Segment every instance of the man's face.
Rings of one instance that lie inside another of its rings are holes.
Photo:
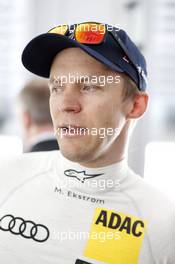
[[[55,130],[59,128],[59,136],[57,133],[57,138],[60,150],[65,157],[73,161],[81,163],[86,162],[90,162],[99,158],[110,151],[125,123],[125,105],[122,99],[122,91],[124,83],[123,77],[117,73],[112,71],[80,49],[78,48],[69,48],[60,52],[55,58],[51,67],[50,80],[50,89],[51,93],[50,98],[50,105],[51,115],[54,127]],[[102,83],[102,79],[104,81],[104,75],[106,81]],[[114,133],[115,130],[120,132]],[[83,76],[87,76],[83,80]],[[96,82],[94,76],[96,76]],[[66,128],[71,128],[70,130]]]

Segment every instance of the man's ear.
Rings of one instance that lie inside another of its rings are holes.
[[[135,95],[133,99],[132,100],[130,107],[131,108],[127,110],[129,110],[126,117],[128,119],[133,119],[141,117],[145,112],[147,108],[148,102],[149,97],[147,93],[143,92],[140,93]]]

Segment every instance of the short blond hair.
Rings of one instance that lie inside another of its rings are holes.
[[[123,75],[124,80],[123,93],[122,91],[123,101],[124,101],[130,98],[131,99],[135,97],[135,95],[140,94],[141,92],[138,88],[136,84],[128,75],[124,74]]]

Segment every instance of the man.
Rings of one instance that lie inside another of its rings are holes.
[[[19,93],[18,98],[18,106],[22,128],[24,148],[24,152],[28,152],[45,151],[58,149],[58,144],[53,132],[53,127],[50,114],[49,107],[49,97],[48,82],[45,80],[35,79],[28,82]]]
[[[73,264],[105,264],[173,264],[175,259],[175,212],[174,205],[161,194],[128,168],[126,160],[129,135],[135,121],[145,113],[147,107],[148,97],[146,91],[146,64],[143,56],[128,36],[125,31],[107,25],[90,22],[76,25],[56,27],[52,30],[33,39],[26,47],[22,56],[23,65],[32,72],[50,79],[50,107],[52,119],[60,150],[48,153],[32,154],[26,154],[3,164],[1,170],[0,217],[0,256],[3,264],[12,263]]]

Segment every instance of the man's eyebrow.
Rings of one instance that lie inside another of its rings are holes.
[[[84,82],[89,82],[91,80],[91,76],[87,75],[83,75],[81,76],[76,78],[77,83],[82,83],[82,79]]]
[[[55,82],[60,82],[60,78],[51,77],[48,81],[48,84],[49,86],[55,84]]]
[[[94,79],[97,80],[97,84],[99,82],[99,78],[102,76],[103,77],[105,77],[105,75],[91,74],[93,75],[84,75],[83,77],[83,75],[78,78],[77,77],[78,82],[82,82],[82,81],[91,83],[92,81],[94,84]]]
[[[91,76],[87,75],[79,75],[81,76],[74,75],[70,75],[73,76],[76,83],[81,83],[82,81],[82,80],[86,82],[89,82],[87,81],[91,80],[92,76],[90,75]],[[63,80],[66,76],[67,80],[69,80],[68,76],[64,75],[62,76],[60,76],[56,78],[57,77],[51,77],[48,81],[48,85],[51,85],[56,83],[60,83],[62,82],[62,78]]]

